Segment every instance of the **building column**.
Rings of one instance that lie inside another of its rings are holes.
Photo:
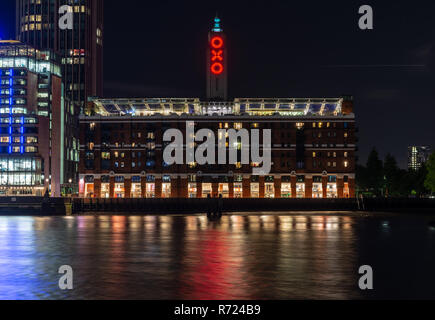
[[[313,198],[312,197],[313,182],[313,178],[307,178],[306,176],[305,181],[305,197],[309,199]]]
[[[259,179],[259,185],[260,183],[259,190],[259,196],[261,199],[265,198],[265,178],[264,176],[260,176]]]
[[[202,179],[197,179],[197,198],[202,198]]]
[[[229,184],[228,182],[229,188],[229,198],[232,199],[234,198],[234,182],[230,182]]]
[[[243,198],[249,199],[251,197],[250,190],[250,186],[251,180],[248,178],[244,178],[243,181]]]
[[[294,200],[296,197],[296,191],[297,177],[295,176],[291,176],[291,189],[292,195],[291,195]]]
[[[126,198],[131,198],[131,178],[129,179],[125,179],[124,181],[125,197]]]
[[[162,198],[162,180],[161,178],[159,179],[155,179],[155,198],[158,199]]]
[[[146,198],[146,177],[142,177],[141,180],[141,188],[142,198]]]
[[[179,178],[178,181],[179,184],[177,190],[178,190],[177,197],[180,198],[188,198],[188,179],[186,178]]]
[[[338,198],[344,198],[344,179],[342,178],[337,178],[337,192]]]
[[[212,197],[219,197],[219,182],[213,181],[212,184]]]
[[[275,198],[280,199],[281,197],[281,191],[282,183],[282,179],[280,178],[275,177],[274,182],[275,194]]]
[[[323,199],[326,199],[327,197],[327,188],[328,178],[327,176],[323,176],[322,179],[322,190],[323,196],[322,194]]]
[[[349,178],[349,188],[350,198],[356,198],[356,185],[354,177],[353,179]]]
[[[177,198],[179,197],[178,194],[179,191],[178,190],[180,187],[180,182],[178,177],[173,176],[173,178],[171,175],[171,198]]]
[[[97,198],[101,198],[101,179],[94,179],[94,193],[96,197]]]
[[[114,194],[115,184],[115,179],[114,177],[110,177],[110,188],[109,186],[110,190],[109,188],[110,192],[110,198],[112,198],[113,200],[115,193]]]

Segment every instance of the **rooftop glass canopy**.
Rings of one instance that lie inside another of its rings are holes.
[[[198,98],[145,98],[143,99],[91,99],[91,108],[86,112],[89,114],[96,114],[104,116],[121,116],[125,115],[136,116],[145,116],[160,115],[164,116],[185,114],[188,115],[209,116],[218,115],[254,115],[259,116],[263,115],[302,116],[338,116],[342,114],[342,108],[343,98],[317,99],[286,98],[282,99],[239,98],[229,102],[224,102],[202,101]]]

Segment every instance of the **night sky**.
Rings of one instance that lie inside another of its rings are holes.
[[[229,89],[231,97],[335,97],[345,95],[354,95],[359,134],[360,162],[365,162],[368,152],[375,145],[383,157],[390,151],[397,159],[402,167],[406,167],[407,145],[435,145],[435,75],[434,71],[435,39],[435,0],[357,1],[353,0],[305,1],[189,1],[124,1],[105,1],[104,93],[106,97],[203,97],[205,93],[205,81],[207,34],[211,27],[214,16],[218,12],[229,41]],[[14,38],[15,1],[11,0],[0,0],[0,38]],[[358,8],[365,4],[372,5],[374,12],[374,30],[363,31],[358,28]]]

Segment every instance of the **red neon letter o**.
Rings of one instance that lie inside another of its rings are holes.
[[[223,47],[224,43],[223,39],[222,38],[217,36],[217,37],[212,38],[211,41],[211,46],[215,49],[219,49]]]
[[[216,75],[219,75],[223,73],[224,69],[223,65],[220,63],[216,63],[212,65],[211,68],[212,73]]]

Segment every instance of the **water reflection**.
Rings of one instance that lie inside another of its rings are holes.
[[[38,218],[14,218],[0,217],[0,299],[230,299],[304,299],[308,298],[333,299],[362,298],[361,293],[356,286],[358,277],[355,271],[359,268],[362,235],[359,229],[364,228],[364,219],[353,216],[224,216],[220,222],[209,222],[205,216],[93,216]],[[59,276],[56,271],[62,265],[70,265],[74,268],[75,290],[66,292],[60,291],[57,286]],[[385,237],[385,230],[379,228],[379,237]]]

